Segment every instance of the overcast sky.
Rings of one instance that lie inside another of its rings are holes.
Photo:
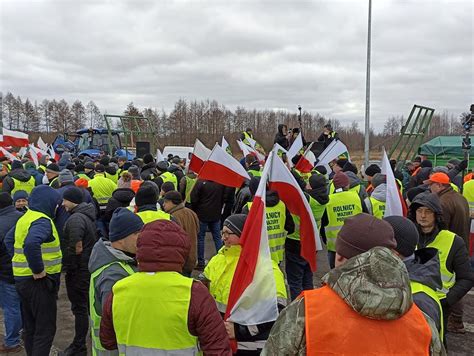
[[[335,0],[313,1],[226,1],[97,1],[62,0],[50,1],[0,0],[0,90],[36,100],[64,98],[70,102],[78,98],[85,104],[92,98],[103,112],[120,113],[131,100],[139,107],[155,107],[169,111],[180,97],[188,100],[213,99],[233,109],[239,105],[247,108],[296,110],[298,104],[305,110],[339,119],[345,124],[357,119],[363,128],[365,105],[365,83],[368,0],[339,1]],[[371,114],[373,127],[380,129],[388,116],[407,115],[414,103],[433,107],[438,111],[447,110],[456,116],[467,110],[474,99],[474,0],[374,0],[373,4],[372,41],[372,77]]]

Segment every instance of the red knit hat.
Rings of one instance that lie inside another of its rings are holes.
[[[88,182],[87,180],[83,178],[80,178],[75,181],[75,185],[78,187],[84,188],[88,188]]]
[[[339,172],[335,174],[333,178],[333,182],[335,189],[344,188],[350,185],[350,182],[348,176],[343,172]]]

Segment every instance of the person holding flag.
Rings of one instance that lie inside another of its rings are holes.
[[[387,187],[386,180],[386,176],[380,173],[376,173],[371,180],[372,194],[364,200],[366,206],[369,214],[373,215],[381,220],[384,216],[386,208]]]
[[[201,276],[205,284],[209,284],[209,290],[216,302],[218,310],[223,314],[226,310],[232,283],[242,250],[241,241],[241,237],[247,217],[245,214],[235,214],[227,218],[224,222],[222,232],[223,239],[225,246],[209,262]],[[226,328],[230,338],[237,340],[237,355],[259,355],[262,348],[274,322],[269,322],[248,326],[226,321]],[[276,286],[276,291],[279,310],[282,310],[286,306],[287,296],[284,278],[283,274],[275,261],[272,260],[271,263]],[[257,239],[258,236],[251,237]]]

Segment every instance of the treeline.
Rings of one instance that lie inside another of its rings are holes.
[[[176,102],[171,112],[150,107],[140,109],[130,102],[122,114],[147,117],[157,133],[156,139],[160,147],[171,145],[192,146],[196,137],[211,147],[225,135],[230,144],[237,150],[235,141],[246,128],[252,128],[256,139],[267,149],[271,148],[278,124],[285,123],[289,128],[300,127],[299,117],[298,113],[281,110],[258,110],[241,107],[231,110],[214,100],[198,101],[188,101],[181,99]],[[105,123],[98,107],[92,100],[84,106],[79,99],[70,104],[63,99],[57,100],[44,99],[40,102],[31,102],[28,98],[24,99],[9,92],[3,98],[1,108],[4,126],[11,129],[34,133],[46,133],[44,137],[53,137],[56,133],[71,132],[84,127],[104,127]],[[301,117],[301,128],[307,141],[316,140],[326,123],[330,122],[341,138],[353,150],[364,150],[364,133],[357,121],[343,123],[337,119],[322,116],[318,113],[311,113],[303,111]],[[398,137],[405,117],[391,117],[386,119],[382,132],[370,131],[371,150],[379,150],[383,146],[389,148]],[[463,134],[459,118],[445,112],[434,115],[425,140],[441,135],[450,135]]]

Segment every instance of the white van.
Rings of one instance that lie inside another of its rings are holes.
[[[167,158],[170,153],[174,156],[178,156],[181,158],[185,158],[188,163],[190,159],[194,148],[195,147],[177,146],[165,146],[162,153],[165,158]]]

